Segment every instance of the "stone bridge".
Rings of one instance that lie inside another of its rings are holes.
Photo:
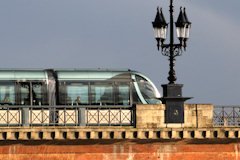
[[[164,118],[165,104],[157,105],[137,105],[131,108],[123,109],[119,112],[114,108],[109,108],[102,111],[99,109],[94,111],[94,109],[89,110],[77,110],[65,111],[63,118],[59,115],[60,111],[57,112],[58,116],[58,123],[52,121],[49,115],[47,118],[48,123],[40,123],[44,120],[40,118],[33,123],[33,114],[43,117],[43,113],[48,112],[45,110],[35,112],[28,110],[28,118],[22,119],[23,111],[17,110],[10,111],[3,108],[0,113],[0,141],[0,159],[47,159],[51,158],[58,159],[124,159],[157,159],[161,160],[184,159],[240,159],[239,153],[240,149],[239,141],[239,126],[233,125],[226,125],[231,123],[223,117],[221,117],[222,113],[217,115],[214,111],[214,106],[209,104],[184,104],[185,112],[184,123],[180,124],[169,124],[164,123]],[[238,116],[232,117],[227,112],[226,117],[238,122]],[[218,120],[222,122],[219,126],[214,123],[214,118],[219,118]],[[85,118],[78,118],[81,114]],[[36,125],[38,120],[41,125]],[[76,118],[69,118],[70,115]],[[88,119],[92,119],[90,124]],[[3,125],[5,120],[7,124]],[[94,123],[93,119],[98,122]]]

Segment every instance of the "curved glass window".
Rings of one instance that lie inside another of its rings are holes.
[[[135,87],[132,87],[132,96],[133,104],[142,104],[142,103],[136,91]]]
[[[136,79],[141,93],[144,98],[147,102],[149,104],[158,104],[162,102],[156,98],[156,92],[153,86],[145,79],[144,78],[137,75],[136,74]]]

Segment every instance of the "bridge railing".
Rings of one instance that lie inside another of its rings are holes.
[[[133,126],[135,122],[134,121],[135,111],[134,107],[130,106],[0,106],[0,126],[124,126],[122,125],[129,126]]]
[[[132,106],[87,106],[82,105],[78,106],[0,106],[0,126],[133,126],[136,124],[135,119],[136,109]],[[214,106],[213,115],[213,126],[240,126],[240,106]]]
[[[222,106],[218,105],[220,106],[214,106],[213,117],[213,125],[216,126],[240,126],[240,106]]]

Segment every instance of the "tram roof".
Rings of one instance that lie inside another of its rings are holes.
[[[59,80],[74,80],[79,79],[79,80],[83,79],[92,80],[100,80],[112,78],[114,77],[119,78],[125,78],[127,77],[122,75],[130,74],[136,72],[129,69],[102,69],[98,68],[100,69],[51,69],[55,71],[56,71]],[[21,80],[19,81],[28,80],[46,80],[47,78],[47,69],[0,69],[0,80],[17,80],[15,81]]]
[[[17,81],[20,80],[22,81],[27,80],[46,80],[47,78],[47,73],[40,69],[0,69],[0,80],[13,80]]]
[[[66,69],[61,70],[61,69],[59,70],[54,70],[57,72],[58,80],[105,80],[113,78],[122,79],[130,79],[130,74],[134,72],[128,69],[123,70],[111,69]]]

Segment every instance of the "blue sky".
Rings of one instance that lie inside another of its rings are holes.
[[[149,77],[162,92],[161,84],[167,83],[169,64],[167,57],[162,56],[157,50],[151,23],[154,19],[157,6],[163,7],[163,10],[166,20],[169,21],[169,1],[165,0],[62,0],[2,0],[0,3],[0,38],[1,68],[128,68],[142,72]],[[239,8],[240,4],[240,0],[233,0],[229,1],[223,0],[203,0],[199,1],[195,0],[175,0],[175,19],[177,18],[180,6],[186,6],[189,19],[192,23],[192,28],[187,50],[181,57],[177,57],[176,65],[177,83],[184,84],[183,95],[194,97],[186,103],[211,103],[217,105],[240,105],[240,73],[239,71],[240,65],[239,61],[240,57],[239,50],[240,22],[239,18],[240,12]],[[176,38],[174,42],[179,42]]]

